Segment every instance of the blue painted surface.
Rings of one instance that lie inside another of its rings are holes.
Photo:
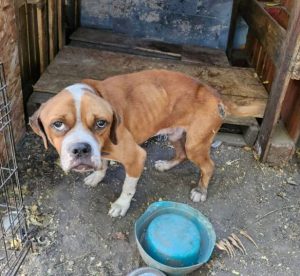
[[[159,201],[151,204],[145,212],[138,219],[135,224],[134,230],[135,232],[135,236],[138,248],[141,255],[146,264],[152,267],[156,268],[165,272],[169,275],[184,275],[195,270],[208,261],[214,248],[216,240],[216,236],[213,227],[206,217],[201,214],[202,213],[186,204],[167,201]],[[200,241],[200,249],[198,253],[196,263],[182,267],[167,265],[153,258],[150,251],[148,253],[147,243],[145,239],[148,227],[154,219],[162,215],[170,215],[170,214],[184,217],[195,225],[201,238]]]
[[[238,17],[236,29],[235,35],[233,43],[233,48],[240,49],[245,47],[247,36],[248,30],[248,26],[242,17]]]
[[[184,216],[177,214],[163,214],[158,216],[151,221],[146,231],[145,238],[145,244],[147,252],[155,259],[167,265],[176,266],[189,266],[197,263],[200,250],[200,245],[201,239],[199,231],[195,223]]]
[[[88,1],[81,1],[81,25],[85,27],[101,28],[110,29],[116,32],[124,33],[130,36],[146,38],[177,44],[186,44],[204,46],[215,48],[226,49],[233,0],[150,0],[146,1],[138,0],[116,0],[112,1],[106,0],[90,0]]]

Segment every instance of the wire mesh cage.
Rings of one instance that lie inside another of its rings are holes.
[[[0,275],[15,275],[17,272],[30,247],[30,242],[27,233],[27,227],[22,192],[18,176],[18,170],[16,161],[15,150],[10,114],[11,110],[9,100],[8,102],[7,88],[5,80],[4,69],[3,64],[0,63],[0,217],[1,221],[0,232]]]

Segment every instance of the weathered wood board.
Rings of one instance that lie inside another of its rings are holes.
[[[241,1],[239,6],[240,12],[243,17],[249,26],[250,30],[255,36],[268,54],[276,66],[279,66],[280,52],[283,42],[286,36],[286,30],[279,25],[276,21],[264,8],[263,4],[258,2],[257,0],[247,0],[245,1]]]
[[[196,46],[172,44],[161,41],[156,41],[143,38],[136,38],[127,36],[123,34],[117,33],[107,30],[93,29],[80,27],[70,37],[73,42],[83,43],[90,44],[90,46],[105,50],[112,49],[126,53],[139,54],[156,57],[168,58],[180,60],[184,62],[201,63],[203,64],[208,63],[212,65],[229,66],[229,62],[225,53],[225,52],[219,49],[214,49]]]
[[[102,51],[99,50],[66,46],[56,57],[46,70],[39,80],[34,86],[35,93],[57,93],[65,87],[71,84],[78,82],[84,78],[104,79],[114,75],[133,72],[148,69],[168,69],[182,72],[194,77],[218,89],[224,98],[228,99],[240,105],[246,104],[255,100],[266,105],[268,95],[264,87],[257,78],[253,69],[249,68],[201,66],[192,64],[185,64],[172,60],[164,60],[146,57]],[[263,106],[259,116],[262,117],[264,112]],[[35,99],[39,98],[35,94]]]

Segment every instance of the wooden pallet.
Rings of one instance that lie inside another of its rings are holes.
[[[146,69],[169,69],[183,72],[211,85],[219,90],[223,98],[231,101],[239,105],[245,105],[254,100],[263,104],[258,117],[262,117],[264,113],[264,107],[267,101],[268,95],[265,89],[256,77],[254,70],[250,68],[225,67],[221,67],[193,64],[188,64],[175,60],[146,57],[122,53],[103,51],[96,49],[66,46],[56,57],[46,70],[38,81],[34,86],[34,91],[28,103],[28,112],[31,113],[41,104],[67,86],[79,82],[84,78],[104,79],[111,76],[119,74],[133,72]],[[227,123],[247,127],[244,136],[250,145],[253,143],[253,137],[258,133],[258,125],[255,118],[230,118]]]
[[[161,41],[155,41],[144,38],[139,38],[129,37],[123,34],[115,33],[109,30],[103,30],[86,28],[80,27],[71,35],[70,39],[72,40],[71,45],[75,46],[93,48],[104,50],[114,51],[151,57],[177,60],[186,63],[196,63],[204,65],[231,66],[224,51],[217,49],[212,49],[203,47],[187,45],[180,45],[172,44]]]

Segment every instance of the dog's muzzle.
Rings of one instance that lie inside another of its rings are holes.
[[[67,172],[71,170],[82,172],[94,170],[98,170],[101,166],[101,156],[100,152],[101,150],[101,146],[93,136],[87,131],[81,127],[77,127],[72,131],[65,136],[63,140],[60,155],[61,166],[64,171]]]
[[[81,172],[88,171],[96,169],[95,166],[92,161],[92,155],[91,157],[92,152],[92,148],[90,144],[86,143],[76,143],[72,145],[71,145],[69,149],[68,150],[71,157],[71,165],[70,169],[76,171]]]

